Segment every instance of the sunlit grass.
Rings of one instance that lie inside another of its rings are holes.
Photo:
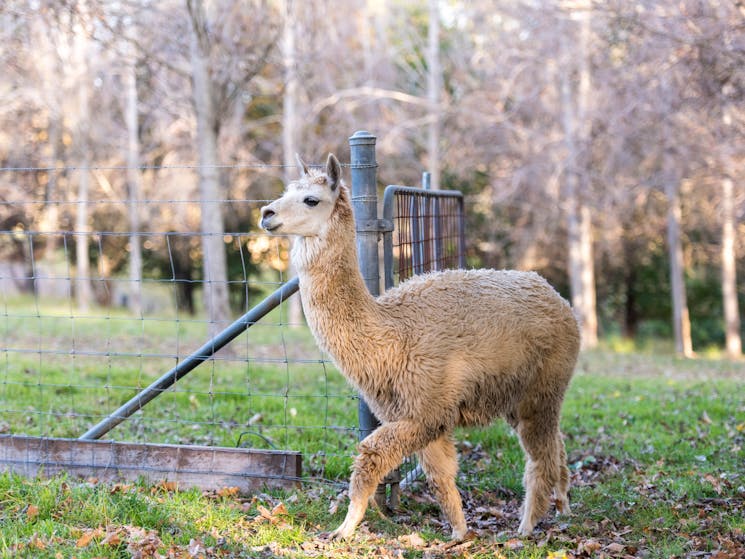
[[[205,556],[306,555],[303,545],[319,556],[368,556],[439,557],[438,552],[401,543],[397,538],[417,531],[431,547],[446,537],[437,505],[422,497],[420,486],[404,495],[402,511],[387,520],[371,510],[359,538],[350,544],[317,544],[316,535],[335,527],[343,517],[347,500],[338,498],[339,485],[310,482],[321,477],[343,483],[347,480],[356,440],[357,398],[339,373],[318,351],[308,329],[289,327],[280,308],[233,343],[232,351],[204,364],[107,436],[117,440],[301,450],[307,483],[298,492],[271,492],[253,497],[205,495],[195,490],[174,493],[142,484],[119,487],[66,478],[27,480],[8,474],[0,474],[0,557],[130,557],[126,548],[145,533],[157,536],[160,554],[206,549]],[[545,558],[576,550],[579,542],[596,540],[608,546],[615,532],[623,544],[644,550],[647,557],[664,557],[717,549],[714,534],[731,539],[745,530],[739,488],[745,485],[741,464],[745,461],[745,364],[700,355],[696,360],[675,358],[666,341],[654,351],[620,340],[606,340],[600,349],[583,353],[566,397],[562,421],[573,479],[573,516],[545,520],[536,538],[515,543],[516,517],[497,518],[492,529],[482,529],[472,547],[463,548],[473,557]],[[143,320],[123,310],[93,309],[86,318],[74,317],[67,302],[38,308],[35,299],[18,298],[0,305],[0,328],[6,341],[0,352],[0,432],[37,436],[76,437],[205,342],[206,324],[199,320]],[[462,467],[459,484],[471,506],[506,507],[515,516],[522,493],[523,456],[517,438],[507,425],[499,421],[489,428],[457,431]],[[268,520],[260,515],[281,505],[286,509]]]
[[[522,559],[572,553],[581,545],[623,545],[652,558],[717,549],[719,539],[732,540],[745,529],[738,493],[745,480],[742,472],[745,420],[743,364],[699,361],[696,368],[665,356],[625,356],[595,352],[584,355],[566,398],[562,422],[574,483],[571,495],[573,515],[556,520],[548,518],[540,525],[536,538],[520,540],[515,537],[517,518],[495,519],[494,531],[482,530],[468,551],[471,557],[513,557]],[[204,495],[195,490],[173,493],[138,483],[121,489],[59,477],[48,480],[26,480],[7,474],[0,476],[0,513],[2,521],[0,552],[3,557],[32,556],[120,557],[124,546],[103,543],[106,531],[83,548],[76,547],[80,537],[94,529],[136,526],[158,535],[161,553],[199,542],[214,553],[249,557],[273,549],[287,556],[306,556],[303,546],[325,557],[375,557],[399,548],[402,557],[424,557],[424,549],[409,546],[397,538],[415,532],[423,536],[428,555],[436,558],[444,536],[437,505],[421,497],[421,488],[405,493],[401,512],[386,520],[370,510],[358,537],[351,543],[317,544],[316,536],[340,523],[347,504],[343,498],[336,512],[337,486],[305,484],[299,492],[274,491],[254,497]],[[515,435],[501,422],[490,428],[457,432],[462,457],[459,484],[472,507],[483,501],[485,506],[507,507],[515,514],[522,495],[522,453]],[[286,510],[271,520],[261,520],[260,506],[267,512],[281,504]],[[188,399],[173,403],[175,409],[190,406]],[[347,476],[348,461],[337,469],[341,477]]]
[[[289,327],[286,322],[286,309],[281,306],[248,330],[212,360],[203,363],[106,437],[117,440],[298,450],[308,454],[307,472],[334,477],[345,473],[356,438],[357,396],[318,349],[307,327]],[[93,308],[84,316],[75,315],[68,302],[40,300],[21,295],[0,305],[0,331],[4,331],[4,342],[0,352],[0,432],[36,436],[76,438],[172,368],[208,340],[206,321],[199,317],[163,318],[137,317],[122,309]]]

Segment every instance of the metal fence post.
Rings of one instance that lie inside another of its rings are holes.
[[[356,234],[359,266],[367,287],[373,296],[380,295],[380,281],[378,244],[381,231],[381,223],[378,217],[377,176],[377,165],[375,155],[376,136],[366,131],[357,131],[349,138],[351,170],[351,198],[356,226]],[[379,506],[383,507],[386,503],[386,483],[391,485],[390,507],[395,508],[398,504],[398,482],[400,477],[397,470],[395,474],[389,475],[376,491],[375,498]],[[359,436],[361,440],[367,436],[380,424],[363,399],[359,401]]]
[[[351,187],[352,203],[356,225],[358,257],[360,268],[369,291],[375,296],[380,294],[379,278],[378,243],[379,233],[377,199],[377,164],[375,158],[375,147],[376,137],[366,131],[359,131],[349,138],[351,166]]]

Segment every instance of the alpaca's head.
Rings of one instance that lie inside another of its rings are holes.
[[[325,171],[310,170],[297,155],[298,162],[301,172],[301,178],[288,184],[282,197],[261,209],[261,227],[272,234],[291,235],[303,237],[313,237],[324,236],[336,207],[341,191],[345,188],[341,183],[341,166],[334,154],[329,154]]]

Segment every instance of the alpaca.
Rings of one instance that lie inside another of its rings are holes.
[[[517,431],[526,459],[524,478],[525,493],[518,534],[528,536],[554,499],[559,512],[568,512],[569,473],[559,422],[562,401],[573,371],[579,348],[579,330],[570,306],[543,278],[532,272],[481,270],[449,270],[416,276],[375,298],[368,292],[358,267],[354,222],[349,191],[342,181],[340,164],[333,154],[328,155],[325,171],[310,171],[298,156],[302,178],[287,185],[283,196],[261,209],[261,227],[270,233],[296,236],[290,256],[299,276],[301,298],[307,321],[319,346],[330,355],[343,375],[361,394],[382,424],[359,444],[349,485],[350,504],[344,522],[331,534],[331,538],[349,538],[361,520],[380,480],[407,456],[415,454],[452,529],[452,538],[459,541],[467,534],[467,526],[455,481],[458,467],[452,432],[456,426],[484,426],[501,416]]]

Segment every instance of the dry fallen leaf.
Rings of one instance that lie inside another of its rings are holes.
[[[221,487],[217,492],[218,497],[233,497],[237,495],[239,491],[239,487]]]
[[[584,553],[590,555],[597,551],[601,548],[601,544],[595,540],[591,539],[584,541],[580,542],[577,548],[577,553]]]
[[[711,484],[714,490],[718,495],[722,495],[722,485],[720,480],[711,474],[706,474],[703,479]]]
[[[523,548],[524,544],[522,540],[515,538],[514,538],[505,542],[505,547],[510,550],[518,550]]]
[[[160,491],[169,492],[178,492],[178,482],[164,480],[159,483],[151,488],[151,493],[154,494]]]
[[[417,533],[413,531],[413,533],[406,535],[401,536],[397,539],[405,545],[413,547],[424,547],[426,544],[423,538]]]
[[[271,512],[272,516],[285,516],[289,513],[288,512],[284,504],[280,503],[274,507]]]
[[[122,493],[126,493],[128,491],[133,488],[133,484],[119,483],[115,483],[110,490],[110,494]]]
[[[39,511],[38,507],[32,504],[29,504],[26,510],[26,516],[29,521],[31,521],[35,519],[38,515]]]
[[[156,531],[138,527],[128,526],[123,535],[127,536],[127,550],[131,555],[133,559],[147,559],[156,557],[157,552],[162,543]]]
[[[47,545],[43,540],[42,541],[36,533],[29,542],[29,547],[35,548],[39,550],[45,550],[47,546]]]
[[[106,537],[102,540],[101,544],[110,546],[115,547],[119,546],[122,542],[122,536],[123,530],[119,529],[114,530],[114,531],[107,533]]]
[[[605,548],[605,550],[610,553],[616,555],[624,553],[625,545],[615,542],[608,544]]]
[[[202,541],[198,539],[191,539],[187,548],[187,550],[191,557],[197,557],[201,554],[206,554],[206,549]]]
[[[89,530],[79,537],[75,545],[79,548],[85,547],[89,545],[93,539],[101,536],[102,532],[101,527],[91,530]]]

